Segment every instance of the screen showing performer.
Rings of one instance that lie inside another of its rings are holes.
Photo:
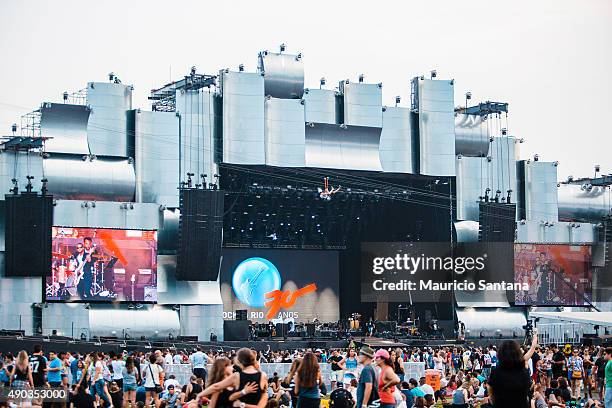
[[[45,280],[45,300],[50,301],[72,301],[93,302],[116,301],[157,302],[157,231],[65,227],[52,227],[52,268]]]
[[[588,305],[592,298],[591,247],[582,245],[528,244],[515,244],[514,263],[515,267],[515,282],[528,284],[529,290],[515,291],[515,305],[552,305],[577,306]]]

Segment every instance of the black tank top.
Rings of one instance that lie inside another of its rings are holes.
[[[28,376],[29,366],[27,367],[25,371],[22,371],[17,364],[16,366],[15,364],[15,369],[14,380],[26,381],[28,380]]]
[[[261,372],[252,373],[248,373],[240,372],[240,383],[239,390],[243,390],[247,383],[254,382],[257,384],[258,388],[257,392],[247,394],[247,395],[241,397],[239,400],[247,404],[258,405],[262,392],[261,385]]]
[[[189,396],[188,400],[194,400],[197,396],[203,390],[202,386],[197,383],[193,382],[192,384],[191,382],[192,388],[192,390]]]
[[[234,403],[229,400],[229,399],[232,394],[234,391],[232,390],[224,389],[219,395],[217,399],[216,406],[216,408],[232,408]]]

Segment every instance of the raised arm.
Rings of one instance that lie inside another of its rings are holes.
[[[532,343],[530,348],[524,356],[524,361],[527,362],[533,355],[538,344],[538,340],[537,336],[538,332],[536,327],[533,330],[533,334]]]

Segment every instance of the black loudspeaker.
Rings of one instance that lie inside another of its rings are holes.
[[[209,281],[215,281],[218,277],[221,255],[224,206],[224,194],[221,190],[185,188],[181,188],[180,196],[179,246],[177,259],[176,280]]]
[[[306,331],[308,336],[310,337],[314,337],[315,333],[315,324],[308,323],[307,325],[306,323]]]
[[[480,202],[479,209],[479,241],[484,242],[497,242],[514,243],[516,224],[516,205],[512,204],[492,202]]]
[[[52,239],[51,235],[53,223],[53,197],[47,195],[43,196],[33,193],[23,193],[19,195],[5,195],[6,205],[5,250],[6,262],[5,275],[25,277],[32,276],[48,276],[51,272],[51,257]]]
[[[246,320],[224,320],[224,341],[249,341],[249,322]]]
[[[247,311],[246,309],[242,309],[240,310],[236,310],[236,315],[235,320],[247,320]]]

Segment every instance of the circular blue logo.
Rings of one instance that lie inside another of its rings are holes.
[[[241,302],[251,307],[262,308],[266,301],[265,294],[275,290],[280,290],[281,286],[281,279],[280,274],[276,266],[266,259],[258,257],[253,257],[243,261],[234,269],[232,280],[232,286],[235,294]]]

